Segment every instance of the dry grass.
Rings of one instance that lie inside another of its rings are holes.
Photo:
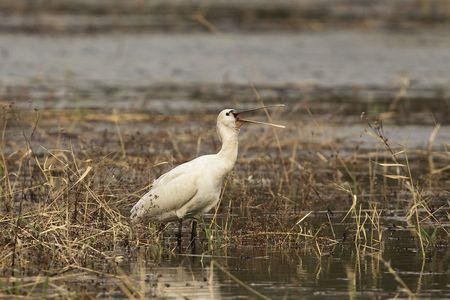
[[[116,292],[127,297],[143,297],[156,291],[141,289],[142,280],[127,276],[119,263],[126,257],[133,261],[138,260],[143,250],[147,259],[157,261],[162,255],[174,255],[176,244],[169,225],[163,234],[157,231],[157,223],[131,228],[127,218],[129,208],[147,189],[151,180],[175,163],[186,161],[199,153],[213,152],[218,145],[212,125],[215,116],[199,117],[194,129],[184,129],[187,116],[172,116],[155,119],[150,116],[89,111],[74,118],[63,114],[53,114],[51,118],[44,112],[17,111],[12,107],[5,107],[1,114],[0,175],[1,202],[0,271],[0,295],[44,295],[70,297],[82,291],[69,289],[67,283],[81,274],[110,278],[114,283],[107,293]],[[449,179],[447,169],[450,159],[447,152],[433,151],[433,143],[439,127],[430,136],[427,151],[409,150],[392,145],[382,127],[370,122],[367,130],[380,141],[380,149],[369,151],[348,146],[327,133],[326,124],[305,107],[305,114],[310,116],[307,123],[301,123],[291,116],[287,121],[290,129],[278,131],[254,129],[242,132],[239,162],[235,171],[227,179],[219,207],[203,221],[200,237],[200,253],[225,256],[229,251],[250,245],[274,250],[309,249],[319,258],[328,255],[338,245],[355,249],[359,260],[367,253],[382,253],[387,242],[385,216],[400,207],[400,215],[405,218],[402,226],[409,229],[424,258],[428,251],[449,237],[445,226],[449,221],[446,198]],[[359,270],[348,269],[349,279]],[[147,128],[153,128],[151,132],[138,132]],[[320,135],[320,140],[311,140],[314,135]]]

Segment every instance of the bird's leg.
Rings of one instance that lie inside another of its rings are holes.
[[[158,234],[162,233],[164,231],[166,224],[162,223],[159,223],[157,231]]]
[[[158,227],[157,233],[161,241],[160,245],[164,246],[164,232],[166,225],[167,224],[161,223],[160,223]]]
[[[177,244],[179,251],[180,252],[181,252],[182,242],[182,227],[183,219],[179,219],[179,225],[177,239]]]
[[[194,218],[192,221],[192,226],[191,235],[190,244],[193,250],[195,250],[196,245],[195,241],[197,234],[197,220]]]

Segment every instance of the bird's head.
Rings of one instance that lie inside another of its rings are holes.
[[[268,125],[281,128],[284,128],[284,126],[265,122],[250,120],[242,117],[248,113],[256,111],[273,107],[284,107],[284,105],[270,105],[256,108],[242,110],[236,109],[225,109],[220,112],[217,119],[217,127],[226,127],[238,131],[244,123],[252,123],[259,124]]]
[[[217,125],[220,126],[224,126],[232,129],[239,130],[242,124],[239,120],[239,115],[236,111],[235,109],[223,109],[219,114],[217,120]]]

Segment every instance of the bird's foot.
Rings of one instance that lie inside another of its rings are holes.
[[[198,222],[196,218],[193,218],[192,223],[191,235],[190,240],[190,244],[189,246],[194,252],[196,247],[197,227],[197,222]]]

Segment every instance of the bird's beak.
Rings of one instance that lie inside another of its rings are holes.
[[[278,104],[274,105],[269,105],[256,108],[241,110],[233,110],[232,114],[233,114],[237,121],[239,127],[240,127],[242,123],[251,123],[258,124],[267,125],[279,128],[286,128],[284,127],[286,126],[277,124],[259,121],[253,120],[244,119],[240,116],[243,114],[260,110],[265,110],[268,108],[281,107],[285,107],[285,105],[283,104]]]

